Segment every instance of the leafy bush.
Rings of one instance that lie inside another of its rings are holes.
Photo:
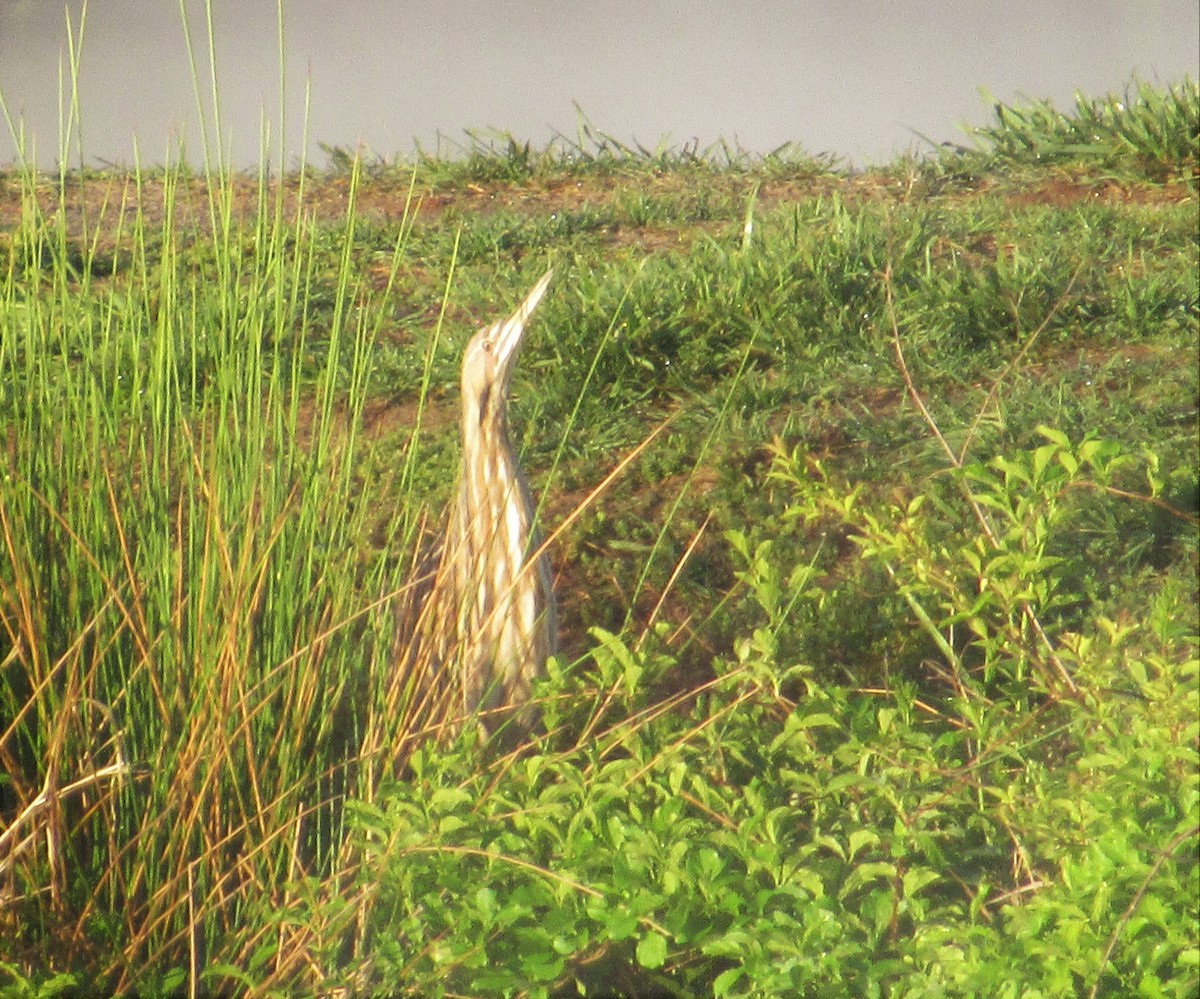
[[[769,549],[743,550],[762,624],[688,708],[659,712],[638,698],[647,680],[673,664],[598,632],[587,677],[561,678],[543,689],[554,731],[534,755],[505,757],[481,773],[472,744],[414,759],[412,779],[385,789],[374,805],[356,804],[353,822],[363,859],[352,894],[367,914],[358,929],[359,958],[322,984],[383,991],[399,985],[414,994],[782,995],[1191,995],[1200,980],[1195,937],[1200,881],[1194,848],[1200,829],[1196,635],[1181,625],[1195,597],[1169,584],[1154,598],[1149,618],[1121,626],[1097,615],[1047,634],[1039,619],[1060,601],[1068,557],[1045,555],[1056,535],[1078,531],[1081,508],[1062,501],[1076,489],[1098,496],[1127,457],[1103,441],[1073,445],[1049,429],[1045,446],[963,470],[964,508],[947,536],[946,506],[924,493],[903,509],[875,510],[829,486],[814,489],[791,455],[779,454],[775,475],[796,487],[795,517],[825,518],[833,510],[856,528],[864,556],[886,569],[943,658],[931,683],[862,692],[819,686],[806,664],[779,660],[777,638],[796,602],[828,599],[805,585],[806,573],[768,570]]]

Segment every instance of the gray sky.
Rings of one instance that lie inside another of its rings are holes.
[[[311,82],[310,146],[364,144],[378,155],[411,152],[415,138],[431,148],[438,133],[461,140],[463,129],[495,127],[542,144],[557,130],[574,137],[577,101],[596,128],[624,142],[711,142],[722,136],[760,153],[792,140],[807,149],[874,161],[919,144],[916,133],[951,142],[961,137],[955,125],[989,119],[977,89],[984,86],[1001,98],[1049,96],[1065,108],[1077,88],[1095,96],[1122,88],[1134,72],[1156,82],[1200,75],[1200,0],[1149,0],[1137,3],[1008,0],[1007,4],[936,0],[921,2],[685,2],[681,0],[449,0],[421,3],[402,0],[285,0],[285,159],[290,163],[300,156],[305,82]],[[183,136],[193,159],[200,156],[198,117],[178,3],[173,0],[91,0],[83,38],[81,82],[85,152],[90,160],[132,163],[135,135],[143,163],[160,163]],[[276,0],[213,0],[223,137],[241,166],[257,163],[263,113],[277,141],[281,98]],[[69,45],[62,0],[0,0],[0,93],[43,164],[55,162],[59,139],[59,70]],[[186,0],[207,100],[208,46],[202,1]],[[16,155],[7,127],[0,124],[0,164]],[[81,0],[68,0],[76,28]]]

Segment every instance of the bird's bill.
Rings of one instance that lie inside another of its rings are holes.
[[[507,357],[519,345],[527,323],[543,297],[553,277],[552,268],[537,282],[511,316],[500,324],[500,328],[495,338],[498,356]]]

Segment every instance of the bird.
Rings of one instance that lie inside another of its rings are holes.
[[[507,717],[517,732],[529,732],[538,715],[531,701],[532,685],[557,647],[557,616],[550,563],[535,521],[537,508],[512,443],[508,410],[513,371],[532,316],[550,284],[553,270],[546,272],[509,317],[477,331],[465,347],[461,367],[461,466],[442,541],[428,553],[424,563],[433,567],[399,613],[401,655],[426,707],[434,703],[460,719],[475,718],[486,735]]]

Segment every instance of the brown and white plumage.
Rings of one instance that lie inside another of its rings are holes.
[[[420,598],[420,611],[411,639],[405,640],[408,662],[426,671],[429,683],[445,692],[446,668],[454,664],[454,694],[463,715],[479,714],[481,722],[491,728],[508,713],[514,714],[520,727],[529,728],[535,714],[529,704],[532,684],[556,646],[556,615],[550,567],[534,522],[536,508],[511,442],[508,415],[509,390],[515,362],[531,316],[544,295],[553,273],[547,272],[510,317],[478,332],[468,344],[462,361],[461,469],[456,493],[430,587]]]

